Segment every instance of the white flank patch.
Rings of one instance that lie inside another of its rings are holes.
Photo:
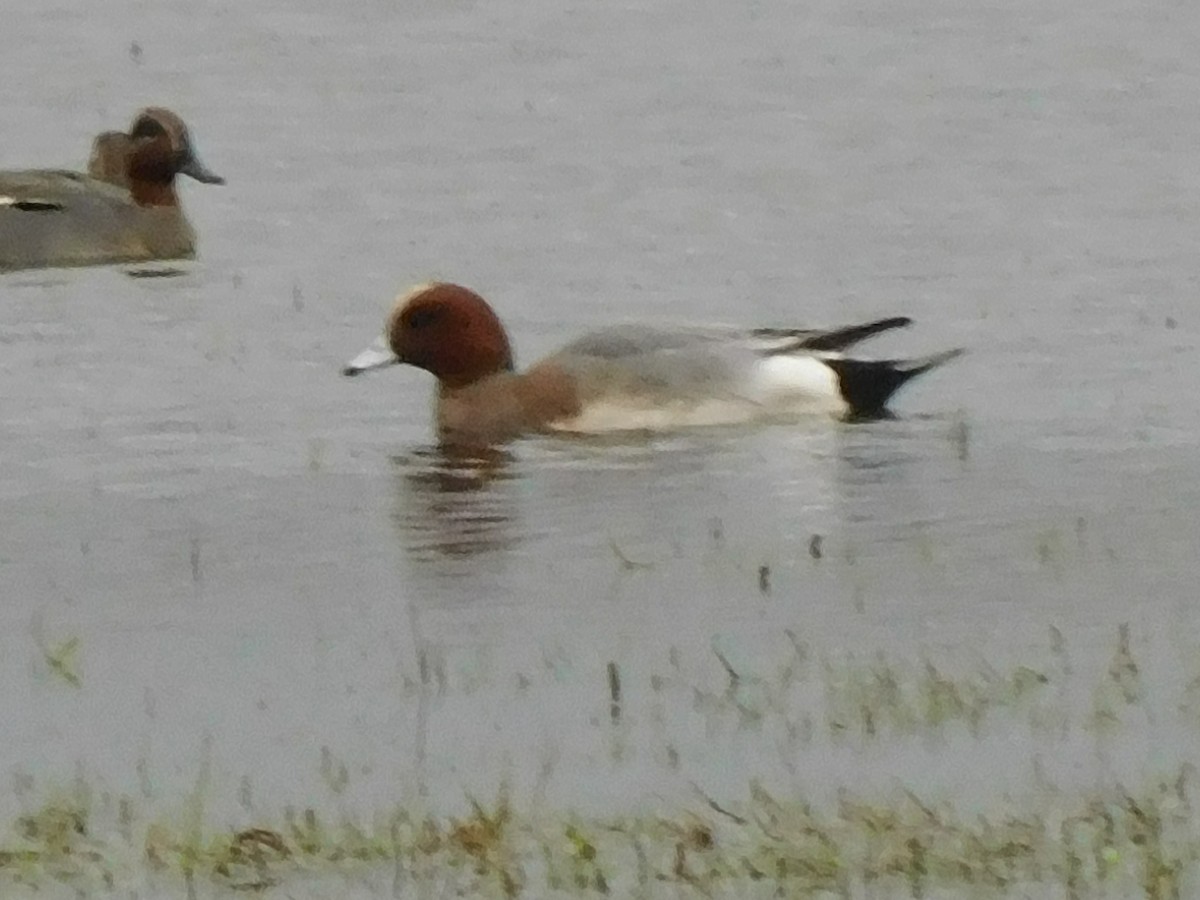
[[[842,396],[836,374],[818,358],[810,356],[777,355],[761,360],[755,368],[753,390],[760,402],[778,413],[789,412],[798,413],[821,412],[840,414],[847,410],[847,404]]]

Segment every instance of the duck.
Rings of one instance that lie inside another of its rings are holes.
[[[0,271],[34,268],[101,265],[161,259],[192,258],[195,254],[195,233],[182,211],[175,187],[175,176],[182,173],[204,184],[224,184],[224,179],[201,164],[184,121],[170,109],[148,106],[136,115],[128,133],[104,132],[94,140],[88,175],[66,170],[35,169],[0,171]]]
[[[511,341],[496,312],[479,293],[456,283],[434,282],[416,286],[398,298],[386,322],[383,335],[342,367],[343,375],[352,376],[401,363],[426,370],[437,379],[434,420],[442,444],[493,445],[534,433],[592,434],[619,431],[659,431],[820,415],[851,420],[890,417],[889,402],[898,390],[913,379],[961,355],[961,348],[912,359],[864,359],[843,352],[867,338],[913,324],[909,317],[897,316],[832,329],[659,326],[631,323],[613,325],[585,334],[521,372],[516,371]]]

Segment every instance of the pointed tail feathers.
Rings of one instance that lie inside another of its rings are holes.
[[[838,351],[855,344],[882,332],[911,325],[913,320],[904,316],[887,318],[863,324],[822,330],[814,329],[758,328],[752,332],[755,337],[766,339],[786,341],[766,351],[767,355],[791,353],[803,350],[812,351]]]
[[[860,360],[832,357],[822,359],[837,375],[842,396],[849,406],[848,418],[868,418],[886,416],[889,399],[908,381],[961,355],[963,349],[955,349],[911,360]]]
[[[886,331],[911,325],[912,319],[905,317],[892,317],[864,324],[839,328],[820,333],[801,341],[795,349],[803,349],[813,351],[833,351],[840,350]]]

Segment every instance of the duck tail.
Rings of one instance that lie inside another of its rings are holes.
[[[955,349],[919,358],[906,360],[861,360],[827,356],[823,361],[837,374],[841,394],[849,407],[848,418],[855,419],[881,418],[888,415],[887,405],[892,396],[904,385],[912,379],[961,355],[963,349]]]
[[[751,333],[759,339],[781,341],[778,345],[765,349],[765,355],[782,355],[800,351],[819,352],[839,351],[873,336],[889,330],[906,327],[912,324],[911,318],[901,316],[882,319],[866,323],[829,329],[801,329],[769,327],[756,329]]]
[[[913,323],[909,317],[891,317],[859,325],[838,328],[819,333],[801,341],[794,349],[802,349],[812,351],[834,351],[843,349],[873,336],[892,329],[907,327]]]

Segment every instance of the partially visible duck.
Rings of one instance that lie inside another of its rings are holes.
[[[841,351],[875,334],[912,324],[908,318],[896,317],[830,330],[792,329],[670,328],[621,324],[586,334],[520,374],[515,370],[511,343],[496,313],[479,294],[453,283],[421,284],[399,298],[387,322],[383,337],[344,366],[346,376],[400,362],[430,371],[438,380],[435,416],[438,433],[446,443],[495,444],[532,431],[587,432],[653,430],[787,418],[814,413],[848,418],[883,417],[893,394],[909,380],[961,354],[957,349],[909,360],[872,360],[846,357]]]
[[[174,183],[176,174],[185,174],[205,184],[222,184],[225,180],[200,164],[185,124],[174,112],[158,106],[140,111],[127,134],[107,132],[95,139],[88,175],[62,170],[16,170],[0,172],[0,270],[60,266],[78,266],[192,257],[195,252],[195,236],[180,207]]]

